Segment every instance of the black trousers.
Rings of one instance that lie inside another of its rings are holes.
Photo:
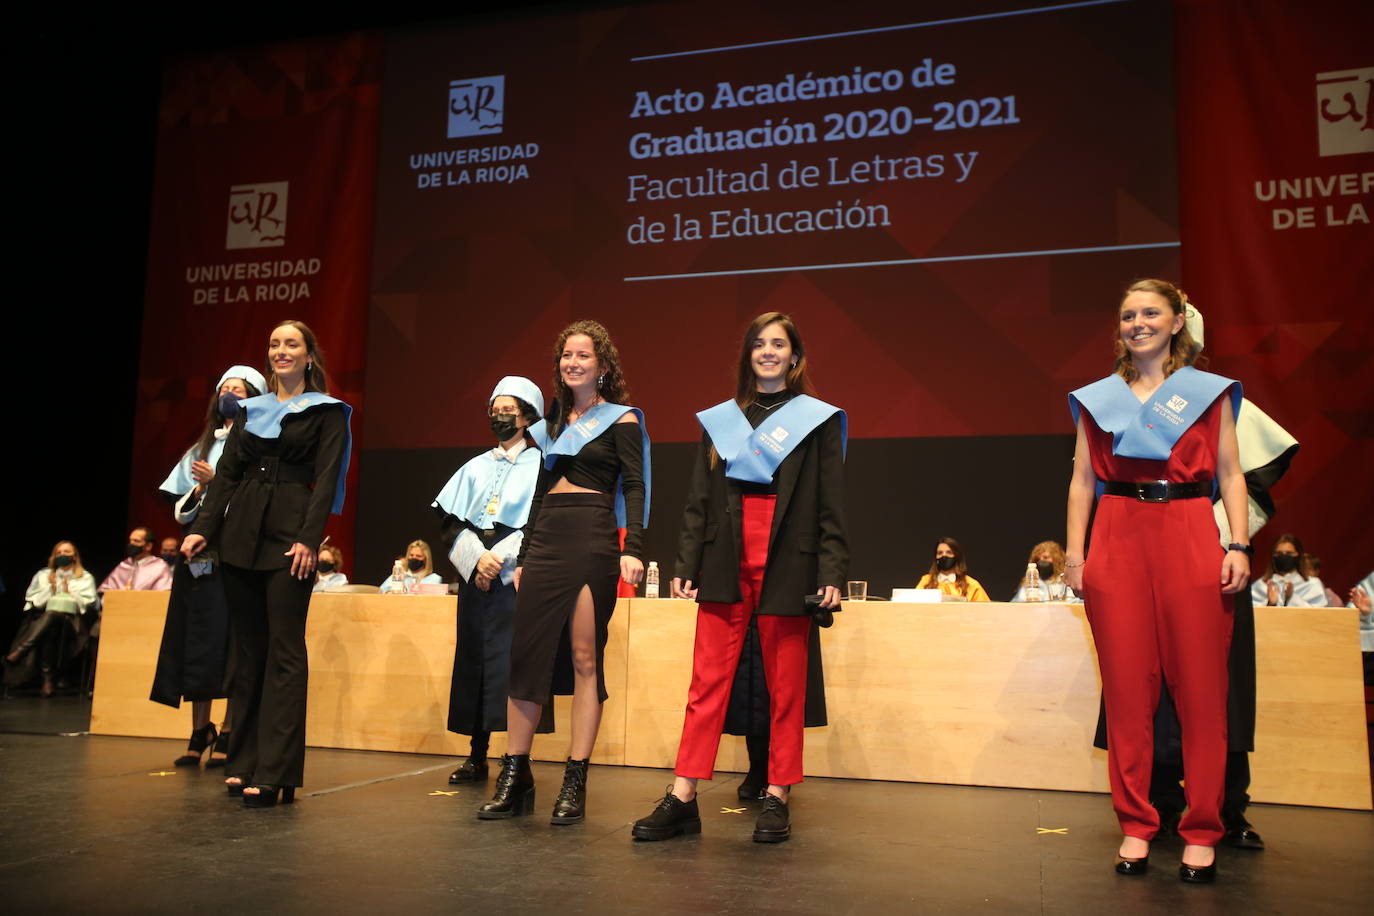
[[[230,736],[226,773],[252,785],[303,786],[308,663],[304,632],[313,579],[297,580],[287,568],[272,570],[250,570],[223,564],[222,573],[236,649],[236,672],[231,693],[235,720]]]

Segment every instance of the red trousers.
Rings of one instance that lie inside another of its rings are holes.
[[[1124,834],[1151,841],[1159,828],[1158,813],[1149,800],[1153,754],[1153,720],[1159,698],[1161,673],[1168,682],[1177,707],[1182,733],[1187,809],[1178,829],[1186,843],[1213,847],[1225,833],[1220,817],[1227,752],[1228,658],[1234,605],[1220,590],[1221,549],[1210,502],[1201,498],[1149,504],[1126,497],[1105,496],[1099,501],[1084,578],[1085,605],[1098,655],[1106,713],[1113,804]]]
[[[733,604],[699,603],[695,641],[692,678],[675,772],[680,778],[711,779],[744,636],[760,596],[776,497],[744,495],[742,502],[741,601]],[[770,733],[768,783],[788,787],[803,780],[803,736],[810,616],[757,615],[758,630],[770,700]]]

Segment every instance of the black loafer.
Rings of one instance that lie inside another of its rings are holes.
[[[1119,874],[1127,876],[1142,876],[1148,872],[1149,860],[1148,856],[1132,859],[1118,856],[1116,860],[1115,871]]]
[[[1230,847],[1255,851],[1262,851],[1266,847],[1260,835],[1248,824],[1237,826],[1227,830],[1224,841]]]
[[[764,809],[757,820],[752,841],[762,843],[779,843],[790,839],[790,814],[788,804],[776,796],[769,794],[765,800]]]
[[[489,775],[489,768],[485,759],[479,762],[470,757],[466,761],[451,773],[448,778],[448,782],[453,785],[476,782],[485,782]]]
[[[1206,884],[1214,884],[1216,877],[1216,864],[1205,866],[1193,866],[1186,864],[1180,864],[1179,873],[1180,880],[1185,883]]]

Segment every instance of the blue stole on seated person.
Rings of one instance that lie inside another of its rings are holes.
[[[160,486],[159,490],[179,498],[190,492],[197,484],[191,473],[192,465],[197,459],[195,447],[185,453]],[[224,439],[218,438],[213,440],[204,460],[213,468],[216,467],[224,449]]]
[[[842,449],[847,450],[847,417],[843,409],[806,395],[798,395],[785,403],[754,429],[735,400],[729,399],[696,415],[725,464],[727,478],[750,483],[765,484],[771,483],[778,468],[786,457],[814,430],[836,413],[841,417]]]
[[[540,450],[528,446],[515,457],[514,463],[487,450],[468,461],[453,475],[433,502],[447,513],[471,524],[480,531],[498,524],[518,530],[526,524],[541,462]]]
[[[282,421],[289,416],[299,414],[323,406],[337,404],[343,407],[346,433],[344,451],[331,510],[331,514],[340,514],[344,503],[346,476],[351,457],[351,421],[352,407],[346,403],[321,392],[305,392],[286,401],[279,401],[275,394],[270,393],[238,401],[246,417],[243,430],[264,439],[274,439],[280,437]]]
[[[1141,403],[1121,376],[1113,374],[1069,394],[1069,404],[1074,421],[1078,422],[1081,408],[1087,409],[1098,426],[1113,437],[1113,454],[1122,457],[1166,461],[1180,437],[1200,418],[1222,393],[1230,389],[1233,415],[1238,414],[1242,398],[1242,385],[1237,381],[1185,366],[1171,374],[1145,402]]]
[[[545,450],[545,466],[551,470],[560,456],[576,456],[583,446],[607,431],[627,412],[633,412],[639,420],[642,442],[642,458],[645,493],[642,525],[647,528],[650,514],[651,475],[650,454],[650,442],[643,413],[639,408],[603,402],[592,407],[575,422],[566,427],[556,440]],[[615,509],[618,527],[627,527],[622,475],[616,482]]]

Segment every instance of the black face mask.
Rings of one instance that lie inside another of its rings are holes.
[[[175,565],[178,554],[174,552],[172,553],[165,553],[161,554],[161,558],[170,566]]]
[[[1299,556],[1282,553],[1276,553],[1272,555],[1272,565],[1275,571],[1282,574],[1292,573],[1298,569],[1300,560]]]
[[[949,556],[938,557],[936,561],[937,568],[942,571],[948,571],[954,568],[956,564],[956,558]]]
[[[144,553],[144,546],[130,543],[126,545],[125,552],[126,558],[133,559]]]
[[[236,417],[239,411],[239,404],[240,398],[236,393],[228,392],[220,395],[218,405],[218,409],[221,416],[226,419],[232,419]]]
[[[407,565],[411,572],[416,572],[423,568],[425,564],[425,560],[418,558],[408,558]]]
[[[59,555],[54,558],[53,563],[54,568],[61,569],[73,565],[75,561],[73,556],[67,555]]]
[[[501,415],[489,416],[490,429],[499,442],[505,442],[514,436],[518,428],[515,417]]]
[[[335,568],[335,564],[328,561],[322,561],[317,564],[317,568],[320,573],[331,574]]]
[[[1054,574],[1054,562],[1037,561],[1037,568],[1039,576],[1042,580],[1051,578]]]

